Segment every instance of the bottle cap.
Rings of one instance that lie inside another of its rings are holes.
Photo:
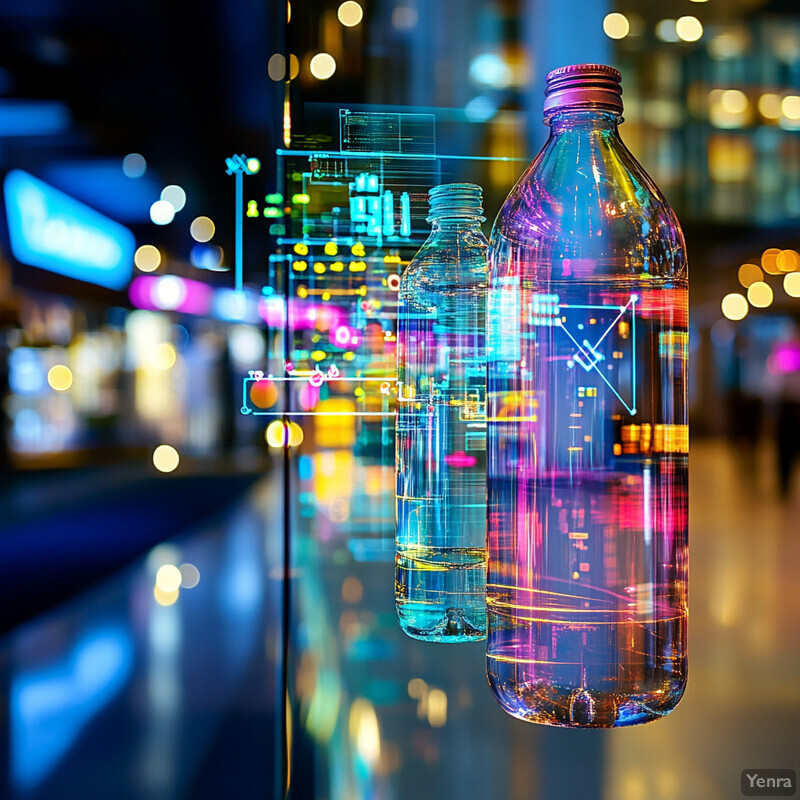
[[[621,76],[620,72],[611,66],[596,64],[579,64],[557,68],[546,75],[544,110],[545,114],[552,113],[562,108],[573,107],[602,107],[621,113],[623,109],[622,99]]]
[[[427,221],[431,222],[436,219],[461,217],[476,218],[483,221],[482,192],[482,187],[472,183],[451,183],[432,187],[429,191],[429,214]]]

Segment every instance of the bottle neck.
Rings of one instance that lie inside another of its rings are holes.
[[[613,135],[618,135],[618,125],[623,119],[619,112],[605,109],[574,107],[566,107],[555,111],[547,117],[546,122],[550,125],[552,134],[559,134],[570,131],[578,131],[590,133],[607,133]]]
[[[447,216],[430,218],[432,228],[430,233],[433,235],[440,233],[460,232],[472,230],[480,230],[481,223],[485,220],[482,216]]]

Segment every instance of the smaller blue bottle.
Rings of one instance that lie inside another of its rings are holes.
[[[485,327],[489,243],[482,232],[482,189],[470,183],[435,186],[429,192],[431,234],[402,275],[398,296],[398,391],[396,437],[397,518],[395,598],[399,624],[410,637],[432,642],[461,642],[486,638],[486,426]]]

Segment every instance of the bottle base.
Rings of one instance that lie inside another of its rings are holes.
[[[675,708],[682,696],[685,688],[685,681],[669,680],[660,688],[648,692],[628,693],[618,693],[578,687],[533,682],[522,684],[502,683],[489,673],[489,682],[496,700],[503,710],[512,716],[523,721],[559,727],[580,728],[604,728],[625,727],[647,723],[664,717]]]
[[[399,624],[406,635],[417,640],[441,643],[456,643],[486,640],[486,623],[485,618],[477,625],[470,617],[469,612],[459,608],[433,609],[428,605],[416,603],[398,603],[396,607]]]

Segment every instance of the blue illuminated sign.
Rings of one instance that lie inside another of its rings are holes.
[[[131,277],[135,245],[134,236],[129,230],[78,201],[21,170],[12,170],[5,178],[4,191],[11,249],[18,262],[116,290],[124,289]]]

